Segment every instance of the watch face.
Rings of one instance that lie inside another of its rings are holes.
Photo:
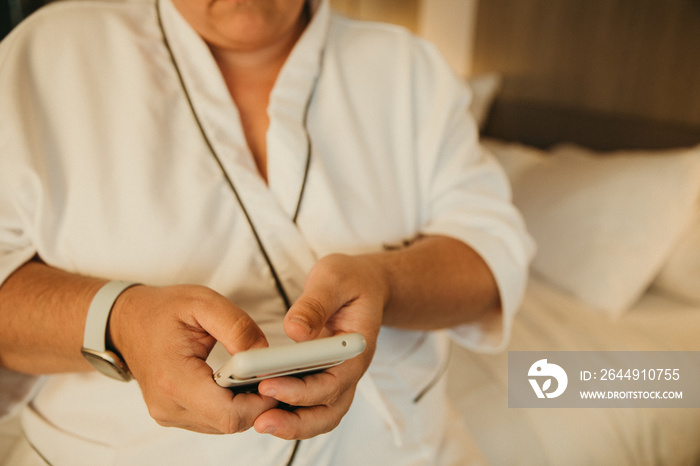
[[[120,381],[128,381],[132,379],[132,376],[123,361],[110,351],[100,352],[84,348],[82,350],[83,355],[93,367],[103,374]]]

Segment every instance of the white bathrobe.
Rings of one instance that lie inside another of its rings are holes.
[[[518,214],[511,205],[506,178],[493,160],[478,148],[476,126],[466,110],[471,96],[431,46],[398,27],[353,21],[332,14],[326,0],[313,7],[313,18],[281,72],[269,101],[268,184],[258,173],[246,143],[239,116],[207,46],[168,1],[133,1],[57,2],[29,18],[0,44],[0,281],[35,254],[54,267],[87,275],[159,285],[199,283],[222,293],[252,315],[270,334],[281,333],[280,323],[286,309],[263,253],[263,248],[291,302],[300,294],[306,274],[317,258],[335,252],[354,254],[378,251],[421,234],[449,235],[471,245],[491,267],[500,288],[503,314],[442,332],[412,332],[382,329],[374,362],[361,381],[351,410],[334,432],[301,442],[295,464],[446,464],[459,456],[440,375],[444,368],[448,334],[458,343],[482,352],[502,349],[523,292],[532,246]],[[22,416],[28,441],[52,464],[285,464],[294,443],[250,431],[230,436],[212,436],[159,426],[150,418],[136,382],[122,383],[94,373],[49,376]],[[231,179],[241,202],[224,180],[222,167]]]

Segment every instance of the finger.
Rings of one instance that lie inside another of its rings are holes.
[[[210,297],[211,301],[206,300],[198,306],[191,308],[192,318],[196,322],[195,326],[199,326],[218,341],[222,343],[228,352],[232,354],[253,348],[266,347],[268,343],[262,330],[248,314],[221,295],[215,293]]]
[[[181,405],[190,412],[195,414],[195,418],[200,419],[202,423],[210,426],[221,433],[227,434],[241,432],[251,428],[254,421],[261,413],[277,406],[278,402],[271,398],[255,393],[241,393],[237,394],[228,389],[220,387],[214,382],[211,376],[211,370],[202,370],[204,377],[199,379],[190,386],[183,386],[183,394],[185,398]],[[191,396],[194,392],[197,396]]]
[[[319,334],[330,314],[326,310],[327,304],[309,296],[303,296],[295,302],[286,315],[284,321],[284,329],[286,334],[292,339],[296,341],[305,341],[313,339]]]
[[[307,280],[302,295],[290,308],[285,316],[284,325],[285,333],[295,341],[305,341],[318,337],[329,318],[347,303],[348,299],[340,293],[338,284],[329,283],[331,278],[312,271]]]
[[[329,432],[339,425],[340,421],[349,408],[352,400],[352,392],[345,392],[342,401],[331,405],[320,405],[308,407],[303,407],[291,410],[272,409],[261,414],[254,422],[254,427],[257,432],[268,434],[287,440],[298,439],[305,439]]]
[[[164,403],[155,402],[148,405],[151,416],[161,425],[178,427],[204,433],[227,434],[244,431],[251,427],[254,421],[262,412],[274,408],[277,404],[276,400],[257,394],[236,394],[219,386],[212,380],[210,367],[196,358],[191,358],[182,366],[186,375],[174,380],[164,381],[161,385],[159,394],[165,396]]]
[[[275,408],[278,404],[275,400],[264,397],[254,393],[238,394],[231,400],[227,409],[221,409],[209,416],[204,416],[202,412],[178,405],[174,405],[173,413],[168,418],[155,420],[161,425],[168,427],[176,427],[202,433],[213,434],[230,434],[242,432],[252,427],[256,418],[265,411]],[[211,402],[217,402],[212,397]]]
[[[281,377],[264,380],[258,387],[258,392],[262,395],[272,397],[279,401],[292,406],[310,406],[335,403],[342,393],[352,386],[351,379],[342,378],[336,374],[327,371],[323,371],[317,374],[307,375],[303,377]]]

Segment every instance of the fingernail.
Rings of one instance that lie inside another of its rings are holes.
[[[273,388],[269,388],[261,392],[262,395],[265,396],[273,398],[275,398],[278,394],[277,390]]]
[[[311,332],[311,327],[307,321],[296,317],[292,317],[291,319],[290,317],[290,322],[296,323],[302,326],[307,333],[310,334]]]
[[[268,425],[270,426],[266,427],[262,433],[265,434],[274,434],[276,431],[276,429],[274,425]]]

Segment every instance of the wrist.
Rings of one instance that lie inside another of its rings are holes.
[[[125,332],[122,330],[128,321],[132,320],[129,315],[130,311],[134,309],[133,299],[133,295],[139,292],[136,290],[144,286],[138,284],[124,290],[117,298],[114,303],[107,323],[105,339],[106,347],[124,359],[125,363],[129,364],[124,355],[126,344],[124,340]]]
[[[392,252],[382,252],[380,253],[356,256],[356,259],[362,262],[362,268],[363,274],[373,286],[373,292],[374,296],[379,298],[383,315],[391,305],[395,291],[393,285],[395,282],[393,278],[393,270],[392,261],[394,260]]]
[[[131,370],[129,353],[125,339],[128,330],[124,330],[133,319],[129,314],[134,308],[134,296],[145,285],[136,284],[124,290],[117,298],[112,306],[112,312],[110,312],[105,333],[105,345],[109,351],[113,352],[121,358],[129,369]]]
[[[132,377],[122,358],[108,347],[109,319],[118,298],[125,290],[136,285],[132,282],[116,281],[111,281],[104,284],[92,298],[86,317],[84,329],[83,343],[81,352],[90,364],[101,373],[112,378],[123,381],[129,381]]]

